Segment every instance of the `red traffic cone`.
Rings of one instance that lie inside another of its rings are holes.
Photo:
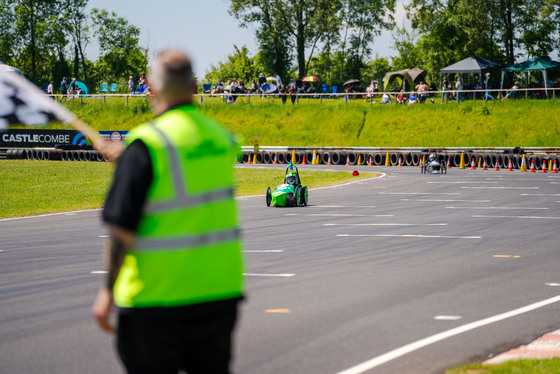
[[[473,157],[472,156],[471,167],[470,169],[472,170],[475,170],[476,168],[475,158]]]
[[[251,154],[249,154],[248,157],[248,161],[245,163],[249,164],[252,164],[251,158]]]
[[[373,166],[372,156],[370,156],[369,161],[367,165],[369,166]]]
[[[423,165],[424,160],[425,156],[421,156],[419,162],[418,166],[420,169]]]
[[[348,154],[347,157],[347,161],[345,165],[348,166],[352,165],[350,163],[350,159]]]
[[[486,160],[485,158],[483,161],[483,166],[481,170],[488,170]]]
[[[547,169],[546,160],[543,160],[543,163],[541,173],[547,173]]]
[[[403,166],[401,160],[402,162],[402,158],[400,157],[399,156],[398,165],[396,166],[401,167]]]
[[[332,165],[331,158],[330,154],[329,153],[327,165]]]
[[[558,173],[557,164],[557,162],[555,158],[553,165],[552,173]]]
[[[303,165],[307,164],[306,161],[306,157],[304,154],[302,160],[301,164]]]
[[[497,158],[495,162],[495,166],[494,170],[497,171],[501,170],[499,168],[499,162]]]
[[[512,162],[511,157],[509,160],[508,167],[508,171],[513,171]]]
[[[536,172],[535,170],[534,161],[535,160],[531,160],[531,164],[529,172]]]
[[[450,162],[450,157],[448,156],[446,168],[449,169],[451,169]]]
[[[277,155],[278,154],[275,154],[273,164],[278,164]]]

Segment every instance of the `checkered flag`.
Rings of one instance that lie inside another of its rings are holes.
[[[10,124],[43,125],[53,121],[59,121],[68,124],[72,122],[76,117],[65,108],[44,95],[38,88],[16,73],[4,71],[0,71],[0,129],[7,128]]]
[[[45,95],[42,91],[26,79],[15,72],[3,70],[0,64],[0,131],[7,128],[12,124],[37,125],[44,125],[52,121],[59,121],[65,124],[70,125],[82,132],[95,143],[100,139],[98,133],[77,118],[74,114],[54,100]]]

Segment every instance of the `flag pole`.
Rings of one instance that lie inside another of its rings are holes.
[[[77,130],[85,134],[87,138],[89,138],[94,145],[95,145],[101,142],[102,140],[98,132],[89,126],[78,118],[74,118],[69,124]]]

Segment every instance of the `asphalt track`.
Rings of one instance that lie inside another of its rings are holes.
[[[447,175],[422,175],[415,167],[361,167],[355,169],[388,173],[382,177],[331,188],[310,190],[308,207],[288,208],[267,208],[263,196],[240,198],[245,248],[247,296],[236,333],[235,372],[240,374],[285,373],[441,373],[450,366],[486,359],[560,327],[560,282],[558,248],[560,213],[560,177],[556,174],[451,169]],[[96,329],[89,311],[97,288],[103,278],[102,251],[106,229],[101,225],[98,210],[0,221],[0,373],[121,373],[113,347],[113,339]]]

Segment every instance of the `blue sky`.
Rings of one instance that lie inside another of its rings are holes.
[[[233,50],[233,45],[248,47],[252,54],[256,53],[257,49],[254,36],[254,28],[244,29],[240,28],[237,21],[228,14],[229,0],[160,0],[156,1],[140,0],[89,0],[89,9],[96,8],[106,9],[126,18],[129,22],[141,29],[141,44],[149,46],[151,54],[170,47],[178,47],[190,54],[194,62],[194,70],[199,78],[203,78],[210,64],[216,64],[220,61],[225,61],[227,57]],[[374,52],[381,57],[387,57],[396,53],[390,47],[393,37],[387,32],[376,40],[373,46]],[[96,44],[93,39],[87,49],[88,58],[96,59],[98,55]],[[397,24],[402,27],[403,21],[402,2],[399,0],[399,10],[396,17]]]

